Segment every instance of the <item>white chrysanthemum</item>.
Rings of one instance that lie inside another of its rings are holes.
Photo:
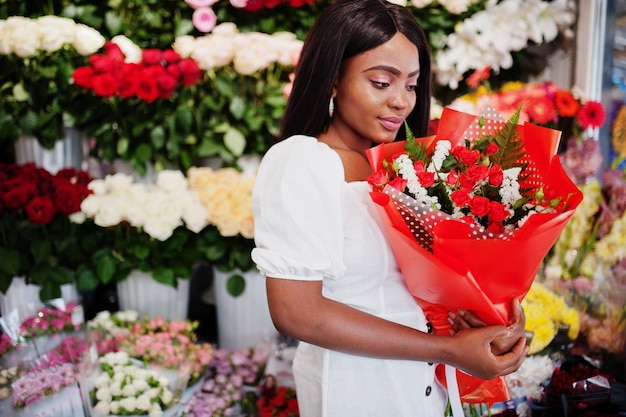
[[[108,387],[104,386],[97,389],[95,395],[96,399],[100,401],[107,402],[111,401],[112,397],[112,395]]]
[[[119,402],[121,408],[132,414],[136,411],[136,402],[137,402],[135,397],[124,397],[126,398],[122,398]]]
[[[110,405],[108,402],[104,401],[98,401],[94,407],[94,410],[98,413],[102,415],[109,415],[111,410],[110,409]]]

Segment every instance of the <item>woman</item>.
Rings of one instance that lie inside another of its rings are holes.
[[[517,370],[524,356],[523,317],[518,303],[512,326],[482,326],[469,315],[466,321],[452,315],[458,331],[451,337],[434,336],[421,310],[407,290],[370,199],[367,178],[371,170],[364,153],[370,146],[401,139],[405,119],[416,135],[426,135],[430,98],[430,58],[426,37],[412,15],[403,7],[381,0],[339,0],[322,14],[306,38],[281,128],[280,141],[266,153],[258,173],[253,198],[256,247],[251,255],[265,277],[271,316],[278,330],[301,341],[293,365],[301,417],[393,417],[443,416],[447,393],[435,380],[434,363],[445,363],[487,380]],[[492,341],[500,346],[492,350]]]

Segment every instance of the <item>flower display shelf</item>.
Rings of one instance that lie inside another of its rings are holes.
[[[38,285],[27,283],[23,277],[14,277],[5,295],[0,292],[0,314],[7,317],[11,311],[16,311],[18,315],[18,319],[24,319],[30,316],[45,305],[39,296],[40,287]],[[61,286],[62,299],[66,303],[79,300],[79,295],[76,287],[72,284],[66,284]]]
[[[152,317],[161,316],[168,320],[177,319],[187,319],[189,300],[189,279],[179,278],[177,282],[177,288],[163,284],[155,280],[149,272],[144,272],[139,270],[135,270],[124,280],[117,283],[117,287],[119,306],[121,310],[135,310],[141,315],[147,315]]]
[[[243,273],[239,271],[223,272],[214,269],[214,276],[215,298],[217,310],[218,334],[218,346],[222,349],[239,349],[257,346],[272,340],[276,337],[277,333],[270,316],[265,287],[265,279],[256,269]],[[227,280],[236,273],[245,278],[245,289],[241,295],[234,297],[227,291]]]
[[[86,139],[83,131],[73,128],[64,128],[64,136],[56,141],[52,149],[47,149],[43,147],[36,137],[27,135],[21,135],[14,145],[16,163],[21,164],[29,162],[33,162],[49,171],[53,174],[63,168],[73,167],[79,170],[82,169],[83,159],[86,152]]]

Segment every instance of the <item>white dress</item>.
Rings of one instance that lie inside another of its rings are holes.
[[[389,246],[377,220],[377,214],[369,196],[370,186],[365,182],[345,182],[342,162],[338,154],[326,145],[309,136],[294,136],[273,146],[264,156],[259,169],[253,194],[256,247],[251,254],[262,274],[273,277],[303,280],[322,280],[324,296],[378,316],[425,331],[429,327],[420,308],[409,294]],[[447,396],[434,377],[435,366],[427,363],[401,360],[384,360],[345,354],[302,342],[298,346],[293,366],[301,417],[416,417],[443,416]]]

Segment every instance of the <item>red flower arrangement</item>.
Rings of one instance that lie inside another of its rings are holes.
[[[282,4],[289,4],[289,6],[299,8],[297,7],[302,7],[307,4],[313,4],[319,0],[248,0],[244,9],[249,12],[257,12],[263,9],[271,9],[276,7]]]
[[[22,276],[33,283],[42,286],[41,299],[60,298],[60,285],[73,282],[71,267],[75,265],[77,256],[80,251],[75,251],[78,237],[74,232],[77,226],[71,219],[78,219],[81,201],[92,192],[86,186],[92,180],[88,173],[71,168],[61,169],[55,175],[31,162],[23,165],[11,164],[0,164],[0,259],[0,291],[6,293],[14,277]]]
[[[298,417],[299,415],[296,391],[292,387],[281,386],[277,387],[272,385],[268,386],[264,385],[262,389],[261,394],[255,403],[257,409],[260,417]]]
[[[173,49],[141,49],[128,40],[107,41],[101,53],[92,55],[89,59],[89,65],[76,68],[71,76],[82,93],[80,99],[94,101],[76,121],[76,126],[84,130],[88,136],[95,139],[91,153],[100,160],[109,161],[121,160],[130,162],[135,172],[144,175],[148,168],[147,164],[152,164],[157,171],[170,167],[188,167],[193,148],[203,133],[198,120],[194,116],[194,110],[205,96],[194,90],[203,79],[204,73],[193,59],[183,58]]]
[[[94,54],[89,58],[90,65],[75,69],[72,76],[77,86],[93,91],[96,95],[106,98],[117,96],[123,98],[129,98],[136,97],[150,104],[158,99],[170,99],[179,85],[190,86],[198,83],[202,77],[202,73],[196,62],[191,59],[181,59],[180,55],[171,48],[163,51],[156,49],[142,49],[142,61],[138,63],[129,63],[118,45],[109,41],[104,44],[104,54]]]
[[[373,188],[371,195],[380,213],[384,229],[411,293],[423,308],[428,319],[439,334],[448,334],[447,312],[461,308],[472,311],[489,324],[505,324],[509,322],[511,296],[523,300],[543,260],[583,197],[564,171],[556,154],[561,132],[527,123],[519,125],[514,117],[507,123],[491,116],[479,117],[446,108],[443,113],[436,135],[403,142],[380,145],[367,151],[372,171],[379,172],[383,167],[383,179],[369,178]],[[461,401],[468,403],[493,403],[509,399],[506,384],[501,377],[487,382],[441,365],[436,372],[441,381],[457,381]],[[498,163],[494,174],[490,175],[493,161]],[[388,177],[388,167],[394,168]],[[493,262],[504,258],[507,262]]]

